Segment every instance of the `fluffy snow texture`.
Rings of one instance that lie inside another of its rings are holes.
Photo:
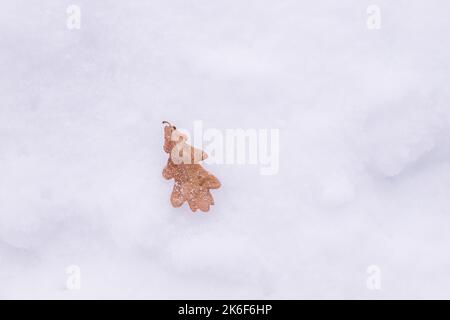
[[[191,0],[111,1],[3,0],[0,15],[0,298],[213,298],[450,298],[450,37],[449,0],[308,1],[288,0]],[[216,204],[210,214],[193,214],[186,206],[176,210],[168,204],[172,184],[160,176],[168,156],[162,150],[162,119],[190,130],[194,120],[202,120],[205,128],[280,128],[280,169],[278,175],[262,176],[255,165],[206,165],[222,182],[223,188],[213,191]],[[66,24],[68,5],[78,4],[82,11],[81,30],[68,30]],[[66,289],[66,267],[77,264],[81,270],[81,290]],[[380,30],[368,30],[366,8],[372,4],[380,5],[382,22]],[[381,269],[381,290],[369,290],[366,284],[370,264]]]

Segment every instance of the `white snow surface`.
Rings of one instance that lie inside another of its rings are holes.
[[[147,0],[75,0],[71,2],[55,0],[2,0],[0,18],[0,298],[118,299],[245,299],[330,298],[337,299],[450,298],[450,2],[446,0],[322,0],[310,1],[288,0]],[[279,174],[263,176],[255,165],[204,165],[222,181],[222,189],[212,191],[216,204],[208,214],[193,213],[185,206],[173,209],[168,201],[173,184],[160,176],[168,156],[162,151],[162,119],[190,130],[194,120],[201,120],[205,128],[274,128],[280,130]],[[73,265],[81,267],[81,290],[66,289],[66,267]],[[368,30],[366,8],[373,3],[381,7],[381,30]],[[66,9],[71,3],[81,7],[81,30],[68,30]],[[370,265],[380,267],[381,290],[370,290],[366,285]]]

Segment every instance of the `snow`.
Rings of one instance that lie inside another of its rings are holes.
[[[0,227],[0,298],[76,299],[87,298],[273,299],[290,298],[450,298],[450,143],[450,40],[449,1],[441,0],[311,1],[275,0],[213,1],[200,0],[102,1],[44,1],[4,0],[0,12]],[[222,189],[212,191],[216,204],[209,214],[191,213],[186,205],[178,209],[170,207],[169,198],[173,183],[160,176],[168,156],[162,150],[162,119],[192,131],[193,122],[200,120],[204,127],[224,131],[231,128],[280,129],[278,174],[261,176],[258,165],[205,164],[221,181]],[[81,29],[68,30],[66,9],[71,3],[81,7]],[[378,5],[381,11],[381,30],[369,30],[366,25],[368,5]],[[66,269],[72,265],[80,267],[81,290],[68,290]],[[379,266],[381,290],[371,290],[366,285],[371,265]]]

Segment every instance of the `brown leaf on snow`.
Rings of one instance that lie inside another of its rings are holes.
[[[163,177],[166,179],[175,179],[175,184],[171,196],[171,202],[174,207],[180,207],[186,200],[194,213],[198,209],[204,212],[209,211],[210,206],[215,204],[209,189],[216,189],[220,188],[221,184],[217,178],[202,167],[199,162],[207,158],[207,154],[201,150],[193,147],[186,143],[187,137],[168,122],[162,122],[165,124],[164,131],[164,151],[170,155],[166,166],[163,171]]]

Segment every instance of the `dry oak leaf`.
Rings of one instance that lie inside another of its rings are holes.
[[[174,207],[180,207],[186,200],[190,208],[194,213],[198,209],[204,212],[209,211],[210,206],[215,204],[209,189],[216,189],[220,188],[221,184],[217,178],[202,167],[199,162],[207,158],[207,154],[201,150],[193,147],[186,143],[187,137],[168,122],[164,121],[164,151],[170,155],[166,166],[163,171],[163,177],[168,180],[175,179],[175,184],[171,196],[171,202]]]

